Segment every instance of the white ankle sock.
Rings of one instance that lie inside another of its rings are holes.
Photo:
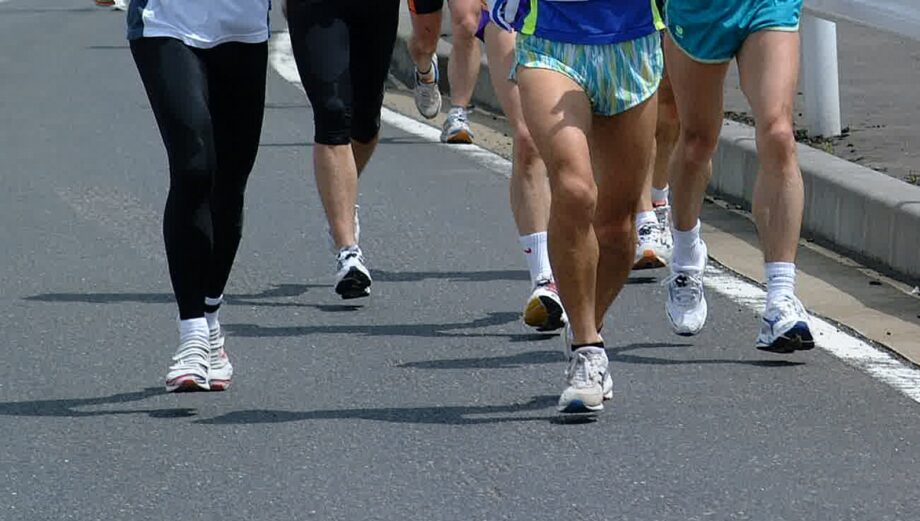
[[[538,232],[530,235],[519,236],[519,240],[527,262],[532,284],[534,285],[541,280],[552,280],[553,277],[549,259],[547,244],[547,232]]]
[[[209,329],[213,331],[216,331],[220,329],[219,316],[219,308],[213,312],[205,312],[205,316]],[[221,306],[223,302],[223,295],[221,295],[217,298],[205,297],[205,306]]]
[[[666,188],[659,189],[652,187],[651,192],[651,198],[654,204],[655,203],[665,202],[667,205],[669,196],[669,186],[664,187]]]
[[[787,262],[770,262],[764,264],[765,273],[767,282],[767,301],[769,302],[781,296],[794,296],[796,272],[796,264]]]
[[[209,330],[207,321],[204,317],[191,319],[179,320],[178,325],[180,339],[180,344],[193,340],[197,340],[207,345],[209,341]]]
[[[654,211],[644,211],[642,212],[638,212],[636,216],[636,230],[640,229],[643,225],[648,224],[658,224],[658,220],[656,215]]]
[[[687,231],[681,231],[676,229],[672,229],[672,234],[674,242],[672,263],[677,268],[692,268],[701,269],[705,264],[704,251],[700,235],[701,223],[698,221],[692,229]]]

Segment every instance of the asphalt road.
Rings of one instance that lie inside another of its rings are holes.
[[[917,403],[820,350],[784,358],[752,349],[758,319],[744,307],[711,291],[711,320],[704,334],[690,340],[672,336],[663,315],[661,272],[634,276],[607,321],[616,398],[594,422],[562,422],[554,409],[565,366],[558,337],[532,336],[518,322],[528,285],[507,204],[507,182],[460,152],[385,126],[381,145],[361,185],[362,239],[376,281],[372,298],[353,306],[337,299],[329,285],[334,267],[309,166],[312,118],[300,91],[271,72],[265,130],[248,197],[247,227],[223,315],[236,376],[228,393],[167,395],[161,381],[174,348],[175,316],[158,229],[166,190],[165,153],[123,37],[123,16],[72,0],[10,0],[0,10],[0,520],[226,519],[419,520],[900,520],[913,518],[918,501],[920,422]]]

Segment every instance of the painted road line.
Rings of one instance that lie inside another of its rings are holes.
[[[820,318],[813,317],[812,327],[818,347],[831,354],[851,366],[863,371],[897,390],[920,404],[920,372],[917,368]],[[711,265],[707,268],[705,283],[708,288],[758,313],[763,309],[766,293],[761,287],[724,268]],[[291,50],[289,35],[285,31],[272,35],[270,58],[273,67],[282,77],[302,89]],[[384,123],[428,141],[440,144],[440,133],[439,129],[383,107],[381,118]],[[465,154],[476,162],[503,176],[510,176],[511,165],[509,161],[475,144],[465,145],[443,145],[451,150]]]

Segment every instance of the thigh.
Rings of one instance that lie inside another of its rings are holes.
[[[501,29],[494,24],[488,24],[484,32],[485,46],[492,85],[504,112],[512,128],[516,128],[519,124],[523,124],[523,116],[521,109],[520,95],[516,84],[508,79],[515,62],[514,50],[515,44],[515,33],[510,33]]]
[[[191,161],[207,158],[212,142],[212,127],[209,106],[209,89],[206,68],[200,52],[187,46],[178,40],[170,38],[142,38],[131,41],[130,47],[156,119],[172,166],[187,167]]]
[[[739,72],[741,87],[750,104],[756,121],[760,122],[771,121],[781,118],[791,122],[799,68],[799,36],[797,32],[767,30],[754,33],[748,37],[738,57]]]
[[[633,213],[649,173],[653,157],[655,132],[657,120],[657,96],[652,97],[624,112],[611,116],[594,116],[590,141],[595,168],[594,172],[598,187],[598,219],[603,219],[607,215],[614,214]]]
[[[351,44],[351,69],[352,87],[354,94],[354,120],[364,126],[378,122],[384,95],[385,85],[388,75],[397,33],[399,18],[399,0],[373,0],[373,6],[369,5],[352,19]]]
[[[267,63],[267,44],[226,43],[212,49],[208,61],[208,74],[210,89],[210,106],[213,123],[219,173],[237,172],[245,176],[251,170],[257,153],[261,133],[264,110]]]
[[[675,46],[671,38],[666,36],[665,43],[667,67],[679,119],[683,129],[695,135],[718,136],[721,128],[723,116],[723,86],[729,63],[709,64],[697,62]]]
[[[340,0],[288,0],[288,21],[293,52],[303,86],[315,112],[324,110],[331,99],[350,108],[353,97],[350,61],[351,33],[345,17],[345,7]]]
[[[516,75],[519,85],[524,118],[539,152],[547,163],[551,184],[558,185],[560,170],[570,175],[574,173],[585,178],[580,181],[593,183],[588,136],[591,131],[592,112],[590,103],[581,86],[568,77],[555,71],[541,68],[520,68]]]

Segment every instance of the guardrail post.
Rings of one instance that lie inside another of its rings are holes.
[[[841,134],[841,128],[836,23],[805,14],[802,18],[802,75],[805,98],[806,117],[809,134],[816,136],[836,136]]]

